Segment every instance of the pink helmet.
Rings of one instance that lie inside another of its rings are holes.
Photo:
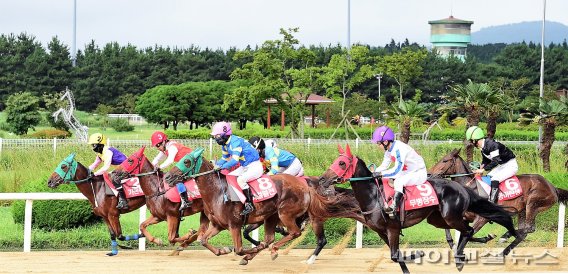
[[[376,144],[376,143],[384,141],[394,141],[395,137],[395,135],[393,131],[387,126],[382,126],[378,128],[373,132],[373,133],[371,141]]]
[[[231,135],[232,133],[231,124],[227,122],[218,122],[213,126],[211,134],[212,136],[219,135],[223,136],[224,135]]]
[[[166,140],[167,139],[167,135],[164,133],[160,131],[157,131],[153,133],[151,137],[151,142],[152,146],[156,146],[157,144],[162,142]]]

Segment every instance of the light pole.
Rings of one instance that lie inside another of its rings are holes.
[[[378,73],[380,74],[376,74],[375,76],[378,81],[378,92],[379,110],[379,121],[381,120],[382,116],[381,110],[380,110],[381,92],[381,83],[382,73]]]
[[[540,98],[543,98],[544,92],[544,48],[545,30],[546,0],[543,0],[543,17],[542,22],[541,43],[541,54],[540,75]],[[539,125],[539,147],[540,147],[542,140],[542,125]],[[542,116],[542,111],[540,114],[541,118]]]

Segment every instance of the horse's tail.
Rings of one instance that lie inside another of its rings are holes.
[[[502,206],[496,205],[489,201],[477,195],[471,190],[467,189],[470,194],[470,204],[468,210],[490,221],[496,222],[506,228],[510,232],[512,236],[517,236],[516,232],[511,215],[513,214],[505,210]]]
[[[314,189],[310,188],[309,192],[311,200],[308,210],[310,216],[316,216],[323,219],[334,218],[349,218],[364,222],[364,217],[362,216],[360,206],[353,196],[337,193],[331,196],[321,196]]]
[[[558,198],[558,202],[566,205],[568,201],[568,190],[565,190],[560,188],[556,188],[556,190]]]

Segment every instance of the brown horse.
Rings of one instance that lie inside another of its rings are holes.
[[[190,176],[195,178],[204,202],[204,211],[212,222],[205,233],[199,236],[202,245],[207,248],[216,255],[224,255],[232,252],[230,248],[219,249],[208,243],[210,239],[224,229],[228,229],[232,237],[236,255],[245,255],[239,264],[245,265],[261,251],[270,245],[272,260],[278,256],[277,250],[287,242],[301,235],[301,230],[296,223],[296,219],[307,212],[312,220],[328,217],[356,217],[359,209],[350,199],[346,199],[341,194],[328,198],[318,195],[315,190],[307,186],[300,178],[285,174],[271,176],[272,181],[276,187],[277,193],[274,197],[255,204],[256,209],[248,218],[240,215],[244,205],[239,202],[227,202],[225,198],[228,185],[225,176],[213,170],[213,165],[208,161],[203,160],[201,154],[204,149],[198,148],[186,156],[173,168],[165,175],[165,179],[168,183],[172,184]],[[265,234],[264,241],[254,248],[245,250],[242,245],[241,227],[247,223],[252,224],[260,222],[264,222]],[[275,228],[278,222],[282,223],[287,229],[289,234],[273,245]]]
[[[528,233],[534,232],[536,228],[535,219],[538,214],[548,209],[558,202],[566,204],[568,200],[568,191],[557,188],[549,182],[543,176],[536,174],[523,174],[517,176],[523,190],[523,194],[516,198],[509,200],[498,202],[505,208],[513,213],[518,214],[518,233],[520,238],[524,239]],[[454,149],[440,161],[433,166],[430,171],[431,177],[438,176],[451,176],[452,180],[456,181],[462,185],[470,187],[477,192],[477,185],[475,182],[474,176],[468,164],[459,155],[461,149]],[[474,233],[480,230],[488,221],[473,214],[467,214],[466,217],[470,222],[473,221]],[[508,232],[501,236],[500,242],[504,242],[512,235]],[[488,236],[477,240],[480,242],[486,242],[495,236]],[[452,246],[451,234],[447,233],[449,245]]]
[[[69,154],[58,166],[49,178],[47,183],[50,188],[55,188],[59,185],[65,183],[71,183],[75,184],[79,190],[88,200],[92,208],[95,215],[102,217],[107,226],[110,233],[111,241],[111,252],[107,253],[108,256],[113,256],[118,254],[117,243],[117,239],[123,241],[132,240],[136,240],[142,235],[136,234],[129,236],[122,235],[121,225],[119,220],[120,214],[128,213],[139,208],[146,203],[144,196],[128,199],[128,209],[117,209],[118,200],[116,196],[107,196],[105,193],[105,184],[103,176],[92,176],[86,167],[74,159],[75,154]]]
[[[382,208],[385,203],[383,184],[382,180],[376,180],[371,172],[362,160],[352,154],[348,145],[345,151],[339,146],[340,155],[321,177],[320,181],[324,188],[328,185],[345,181],[350,181],[353,189],[355,198],[363,211],[366,221],[366,225],[377,233],[390,248],[392,261],[398,262],[404,273],[409,273],[405,262],[425,255],[422,251],[407,257],[401,255],[399,248],[399,237],[402,229],[415,225],[426,219],[431,224],[436,227],[446,229],[455,229],[461,232],[457,248],[454,253],[457,269],[461,270],[465,263],[465,256],[463,251],[472,234],[472,228],[463,220],[463,216],[466,211],[472,211],[503,226],[514,235],[516,235],[511,217],[504,209],[481,198],[470,189],[457,184],[450,184],[447,180],[437,179],[429,180],[438,198],[439,205],[412,210],[405,215],[403,221],[390,219]],[[503,252],[505,256],[510,252],[511,248],[507,247]]]
[[[139,177],[140,185],[146,197],[146,203],[152,215],[140,225],[140,232],[151,242],[162,245],[162,241],[154,237],[148,232],[147,227],[165,220],[168,225],[168,240],[172,244],[180,243],[180,246],[171,255],[177,255],[188,245],[196,240],[198,234],[191,230],[186,234],[180,237],[179,234],[179,227],[182,216],[189,216],[203,211],[203,203],[201,199],[194,199],[191,207],[187,208],[180,213],[179,209],[180,203],[171,201],[167,199],[162,185],[162,175],[154,171],[154,167],[144,154],[145,147],[143,147],[126,159],[124,167],[122,165],[113,170],[111,178],[115,183],[127,178],[135,176]],[[202,213],[200,217],[200,226],[199,231],[205,231],[209,223],[206,215]],[[171,191],[176,188],[170,188]]]

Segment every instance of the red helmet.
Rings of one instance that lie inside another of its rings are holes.
[[[166,134],[160,131],[157,131],[153,133],[151,137],[151,142],[152,146],[156,146],[157,144],[161,143],[167,139],[168,138]]]

